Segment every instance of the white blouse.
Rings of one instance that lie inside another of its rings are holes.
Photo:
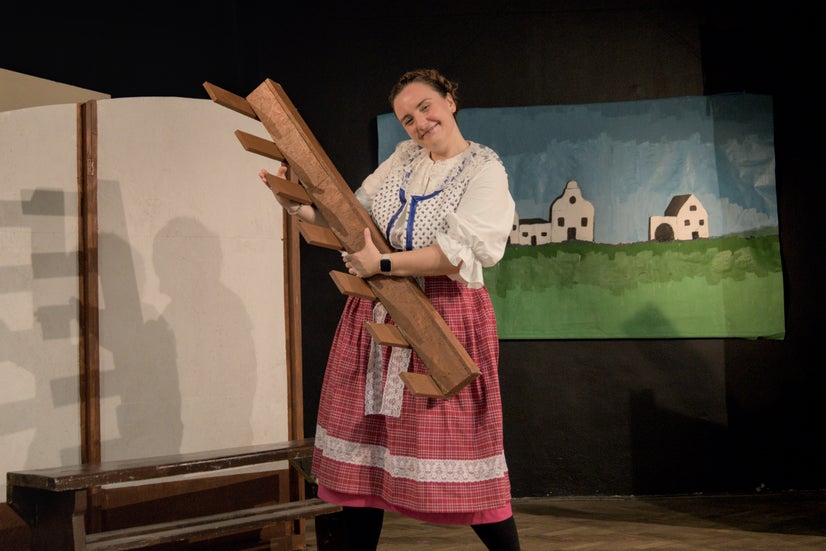
[[[493,266],[502,258],[514,221],[515,205],[508,188],[508,178],[504,167],[494,153],[495,162],[487,159],[468,184],[454,212],[448,212],[444,216],[448,231],[436,235],[436,242],[453,265],[462,265],[458,274],[449,274],[451,278],[462,282],[472,288],[478,288],[484,285],[483,268]],[[463,161],[471,148],[447,160],[433,161],[425,153],[414,160],[405,192],[410,196],[425,196],[441,189]],[[376,170],[366,178],[355,193],[358,200],[370,213],[377,193],[390,177],[393,170],[398,168],[397,155],[401,147],[406,144],[409,151],[412,142],[402,142],[396,152],[378,166]],[[405,250],[407,222],[412,201],[407,201],[402,211],[394,221],[389,232],[389,244],[397,250]],[[476,151],[484,147],[477,144],[470,145]]]

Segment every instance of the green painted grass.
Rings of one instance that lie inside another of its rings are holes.
[[[651,241],[619,245],[582,242],[569,242],[530,247],[516,246],[508,247],[502,260],[495,266],[485,270],[485,280],[492,298],[501,339],[696,338],[783,338],[785,331],[782,269],[778,236],[775,228],[752,234],[665,243]]]

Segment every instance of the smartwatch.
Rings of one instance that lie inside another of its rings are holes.
[[[390,257],[390,253],[386,253],[381,255],[380,264],[380,272],[385,275],[390,275],[392,269]]]

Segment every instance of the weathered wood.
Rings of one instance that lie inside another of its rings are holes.
[[[158,457],[12,472],[7,473],[7,502],[30,526],[32,533],[32,550],[132,549],[193,538],[205,538],[268,525],[279,521],[305,519],[316,515],[337,512],[340,508],[315,499],[301,500],[173,521],[87,534],[84,519],[87,507],[86,494],[88,489],[121,482],[144,482],[169,476],[200,473],[218,473],[222,470],[286,460],[293,461],[312,457],[314,438],[277,443]]]
[[[329,223],[330,228],[347,252],[355,252],[364,247],[363,229],[369,228],[372,240],[381,252],[391,252],[383,236],[321,147],[279,84],[267,79],[245,98],[282,153],[317,208]],[[379,274],[365,280],[388,311],[399,329],[427,367],[432,383],[424,384],[421,377],[403,377],[405,383],[414,395],[443,398],[450,398],[479,375],[479,369],[461,345],[413,278],[390,277]]]
[[[377,300],[369,286],[363,279],[356,276],[335,270],[331,270],[329,274],[333,280],[341,294],[363,298],[370,300]]]
[[[256,118],[255,112],[244,98],[212,84],[204,81],[203,85],[211,99],[216,103],[242,114],[251,118]]]
[[[235,134],[242,146],[246,151],[251,152],[279,161],[284,161],[283,155],[278,148],[276,144],[269,140],[266,140],[258,136],[253,135],[240,130],[236,130]]]
[[[39,488],[16,486],[9,484],[7,488],[7,502],[15,511],[31,528],[31,551],[48,550],[68,550],[83,549],[85,544],[85,530],[86,492],[82,490],[57,492]]]
[[[381,345],[402,348],[409,348],[411,347],[398,328],[393,325],[376,323],[372,322],[367,322],[366,326],[374,339]]]
[[[78,318],[80,334],[79,359],[79,372],[81,384],[81,460],[90,464],[101,460],[100,402],[100,377],[99,276],[98,183],[98,145],[97,102],[93,100],[77,105],[77,146],[78,186],[80,214],[79,221],[79,274],[80,278]]]
[[[80,330],[79,365],[81,412],[80,422],[81,438],[81,462],[86,463],[98,463],[101,459],[100,378],[100,338],[99,287],[100,283],[98,263],[99,238],[98,231],[98,130],[97,101],[91,100],[77,106],[77,148],[78,186],[80,214],[79,221],[79,298],[78,321]],[[86,497],[89,503],[89,512],[86,516],[87,525],[94,529],[101,524],[97,506],[99,497],[98,488],[88,489]]]
[[[268,173],[266,177],[267,185],[274,194],[283,196],[291,200],[304,204],[312,204],[312,200],[304,189],[299,183],[290,181]]]
[[[312,518],[318,515],[339,512],[340,507],[324,502],[317,498],[311,498],[300,501],[263,506],[194,518],[123,529],[87,535],[85,550],[90,551],[113,551],[140,548],[192,539],[210,538],[243,530],[259,528],[275,522]]]
[[[441,397],[440,395],[441,389],[435,386],[433,379],[423,374],[406,372],[399,375],[403,382],[410,390],[412,395],[419,397]]]
[[[327,228],[320,226],[299,221],[298,228],[300,233],[308,244],[338,251],[342,251],[343,247],[335,234]]]
[[[214,471],[224,469],[292,459],[312,455],[314,438],[310,437],[281,443],[256,445],[220,450],[127,460],[11,472],[7,473],[7,487],[26,487],[57,491],[76,490],[108,484],[158,478],[177,475]]]

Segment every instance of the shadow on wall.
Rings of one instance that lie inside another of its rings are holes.
[[[139,253],[122,237],[110,233],[100,235],[101,335],[101,408],[103,458],[113,460],[245,445],[252,440],[252,399],[256,384],[256,361],[249,317],[239,297],[220,282],[222,255],[219,237],[193,218],[176,218],[167,222],[153,238],[152,265],[157,276],[157,292],[169,299],[164,303],[147,296],[151,288],[142,276],[146,272]],[[103,349],[108,352],[111,365],[106,365]],[[110,194],[118,186],[108,185]]]
[[[221,281],[223,258],[220,238],[196,219],[180,217],[168,221],[154,237],[153,265],[159,280],[157,290],[171,298],[159,318],[174,330],[182,401],[183,449],[188,450],[197,447],[215,448],[246,445],[253,441],[252,421],[253,401],[257,384],[257,361],[250,317],[241,298]]]
[[[26,464],[42,465],[55,462],[54,454],[58,454],[62,463],[77,462],[80,456],[80,448],[65,416],[77,413],[78,399],[76,322],[78,307],[76,249],[67,249],[75,239],[68,224],[75,223],[72,206],[77,204],[77,195],[60,189],[21,189],[20,200],[0,200],[0,229],[7,230],[2,241],[3,264],[0,268],[0,296],[3,300],[3,315],[0,319],[0,365],[7,361],[9,370],[3,372],[4,400],[0,407],[0,436],[13,448],[26,441],[27,448]],[[0,488],[5,498],[5,476]]]
[[[101,261],[100,293],[102,297],[100,315],[102,455],[105,460],[122,459],[145,456],[180,453],[183,434],[181,414],[181,393],[177,361],[176,336],[164,317],[157,314],[151,305],[141,302],[140,292],[144,281],[138,282],[138,275],[144,273],[144,267],[128,242],[116,235],[109,233],[98,236]],[[112,364],[106,366],[103,350],[107,352]],[[116,425],[111,427],[112,408]]]

